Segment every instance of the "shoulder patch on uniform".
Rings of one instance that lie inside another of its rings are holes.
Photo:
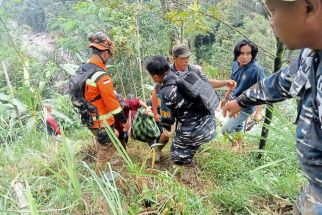
[[[106,84],[110,83],[111,80],[108,78],[106,78],[102,80],[103,85],[104,84]]]
[[[170,112],[166,111],[160,111],[160,113],[161,117],[168,118],[170,118]]]

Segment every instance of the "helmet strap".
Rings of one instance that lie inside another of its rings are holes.
[[[104,64],[106,64],[107,60],[104,60],[101,55],[102,54],[97,54]]]

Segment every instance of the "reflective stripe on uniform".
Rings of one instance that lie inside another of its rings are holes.
[[[99,120],[105,120],[111,117],[112,115],[111,111],[110,113],[102,115],[99,116]],[[94,121],[97,121],[97,117],[95,116],[92,117]]]
[[[95,73],[94,73],[91,78],[86,80],[86,84],[91,85],[89,86],[97,87],[96,80],[100,75],[106,74],[106,72],[103,72],[99,71]]]
[[[91,86],[96,87],[97,86],[96,83],[89,79],[87,79],[86,82],[86,84]]]
[[[121,109],[123,108],[119,107],[118,108],[110,112],[111,113],[114,115],[118,114],[119,113],[123,110]]]

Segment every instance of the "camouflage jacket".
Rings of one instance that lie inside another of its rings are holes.
[[[310,49],[304,49],[296,60],[290,66],[275,73],[258,83],[238,97],[237,101],[241,107],[256,105],[268,102],[276,102],[295,97],[299,99],[297,118],[296,122],[297,126],[296,132],[297,152],[304,175],[308,178],[309,182],[322,192],[322,51],[314,51]]]
[[[174,66],[175,65],[170,65],[170,71],[166,77],[161,85],[160,90],[158,94],[161,100],[161,106],[160,110],[161,120],[161,125],[166,128],[170,128],[172,124],[174,124],[176,118],[180,124],[188,124],[192,121],[196,121],[197,118],[200,118],[200,114],[194,111],[196,103],[194,104],[180,93],[176,85],[176,77],[180,77],[182,74],[191,70],[195,71],[204,81],[208,81],[208,79],[201,71],[200,67],[193,65],[189,64],[185,70],[186,71],[177,71]]]
[[[161,124],[165,129],[170,130],[171,125],[177,120],[177,125],[176,136],[186,137],[194,139],[198,142],[207,142],[214,137],[215,129],[215,124],[213,119],[211,115],[202,114],[196,111],[196,104],[190,101],[189,98],[185,98],[179,90],[176,84],[176,79],[178,75],[171,71],[165,76],[163,83],[161,85],[160,95],[161,99]]]

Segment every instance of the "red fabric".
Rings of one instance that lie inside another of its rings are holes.
[[[129,111],[131,111],[131,120],[133,123],[133,120],[136,114],[138,109],[141,107],[140,104],[140,100],[137,98],[133,99],[125,100],[126,105],[124,109],[125,114],[128,118],[129,116]]]
[[[49,114],[47,116],[46,122],[52,127],[54,131],[57,135],[61,135],[61,132],[54,118]]]
[[[133,121],[138,109],[140,108],[140,100],[136,98],[135,99],[125,100],[124,100],[126,104],[123,108],[124,113],[127,119],[129,119],[129,113],[131,110],[131,121],[133,124]],[[119,122],[121,121],[116,121],[115,123],[115,127],[118,132],[119,130],[119,133],[123,132],[123,123]]]

